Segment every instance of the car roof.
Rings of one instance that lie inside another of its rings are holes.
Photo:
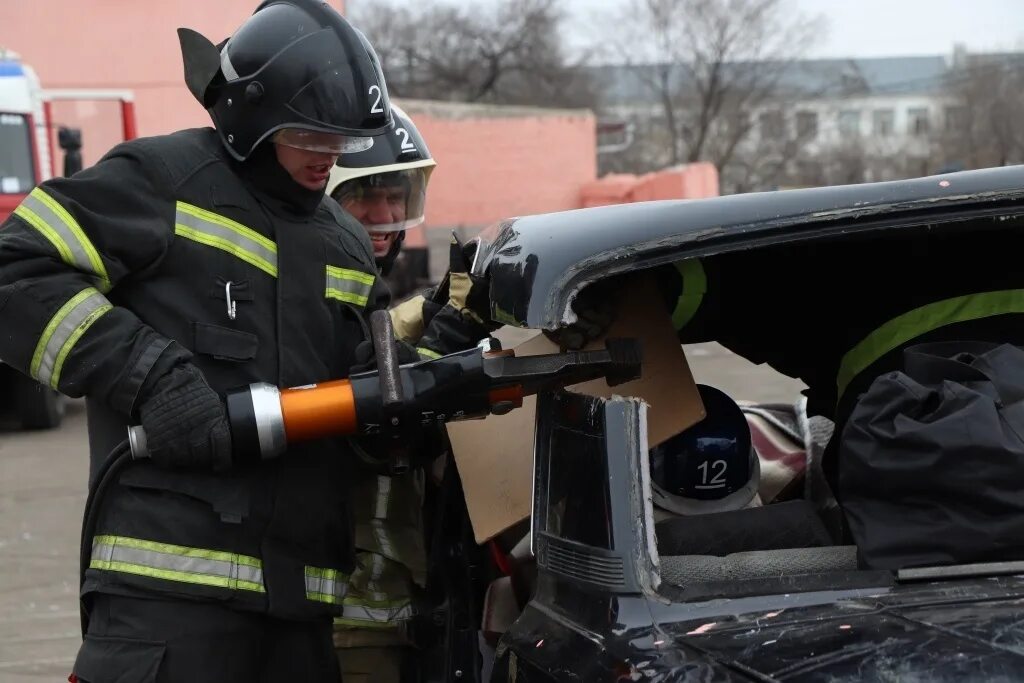
[[[490,275],[492,311],[495,321],[535,328],[554,328],[573,319],[568,305],[578,291],[591,282],[626,271],[730,250],[762,248],[788,242],[840,237],[874,229],[897,230],[928,222],[968,216],[1024,211],[1024,166],[1008,166],[905,180],[723,196],[708,199],[653,201],[517,217],[496,224],[482,233],[474,271]]]

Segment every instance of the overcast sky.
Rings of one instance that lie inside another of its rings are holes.
[[[962,42],[971,50],[1024,50],[1024,0],[788,0],[797,11],[824,15],[828,28],[827,36],[807,56],[876,56],[938,54],[945,55],[951,53],[954,42]],[[579,44],[588,39],[589,25],[610,8],[627,5],[628,0],[565,0],[575,16],[569,27],[572,42]]]

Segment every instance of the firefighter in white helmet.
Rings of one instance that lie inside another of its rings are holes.
[[[423,521],[424,469],[419,467],[397,475],[372,466],[380,457],[374,443],[365,441],[355,446],[364,456],[365,465],[360,480],[354,484],[353,510],[356,526],[357,568],[353,574],[342,617],[335,620],[334,641],[346,683],[413,681],[417,669],[411,622],[417,611],[417,597],[425,587],[427,571]],[[376,138],[369,149],[342,155],[332,170],[326,192],[365,227],[371,239],[376,265],[383,275],[390,271],[401,249],[406,230],[423,224],[428,182],[436,164],[412,120],[399,107],[391,105],[395,123],[390,133]],[[431,358],[473,346],[490,332],[488,327],[451,302],[448,290],[454,276],[455,290],[462,279],[469,285],[466,269],[456,264],[441,286],[414,297],[390,310],[397,338],[415,345],[421,356]],[[425,322],[441,333],[424,335]],[[463,259],[460,247],[451,251],[456,261]]]

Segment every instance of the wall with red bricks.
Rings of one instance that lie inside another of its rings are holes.
[[[691,199],[713,197],[719,194],[718,173],[713,164],[704,162],[684,165],[638,176],[629,174],[610,174],[585,185],[581,190],[581,206],[592,207],[605,205],[666,199]]]
[[[427,227],[460,227],[470,232],[508,216],[565,210],[603,203],[717,194],[717,182],[708,171],[687,171],[637,179],[614,178],[597,182],[596,118],[589,110],[560,110],[415,101],[401,102],[415,120],[439,165],[431,181],[427,210]],[[44,88],[113,88],[134,90],[139,135],[157,135],[185,127],[210,125],[209,116],[185,89],[176,28],[193,27],[216,43],[228,36],[256,8],[257,0],[162,0],[158,2],[130,2],[119,0],[12,0],[0,2],[0,45],[19,53],[37,72]],[[89,166],[120,139],[119,109],[111,103],[76,102],[55,104],[56,124],[82,127],[84,140],[83,161]],[[409,246],[426,245],[423,233],[409,235]],[[341,8],[341,0],[331,2]]]
[[[416,123],[438,165],[431,178],[427,204],[426,225],[430,227],[475,229],[510,216],[566,210],[581,207],[581,189],[597,177],[595,119],[589,110],[557,110],[397,100]],[[424,245],[423,234],[411,234],[407,236],[409,246]]]
[[[184,87],[182,62],[176,30],[180,27],[192,28],[217,43],[229,36],[256,8],[258,0],[164,0],[136,2],[124,0],[3,0],[0,4],[0,45],[21,54],[22,60],[36,70],[44,88],[103,88],[132,89],[135,94],[139,135],[155,135],[186,127],[210,125],[210,117]],[[83,161],[88,166],[120,139],[119,111],[114,105],[89,102],[57,103],[54,114],[59,124],[78,126],[83,129]]]

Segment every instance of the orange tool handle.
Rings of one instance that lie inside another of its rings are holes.
[[[291,443],[331,436],[340,436],[354,434],[358,428],[355,399],[350,381],[346,379],[327,382],[309,386],[281,390],[281,408],[287,440]]]

